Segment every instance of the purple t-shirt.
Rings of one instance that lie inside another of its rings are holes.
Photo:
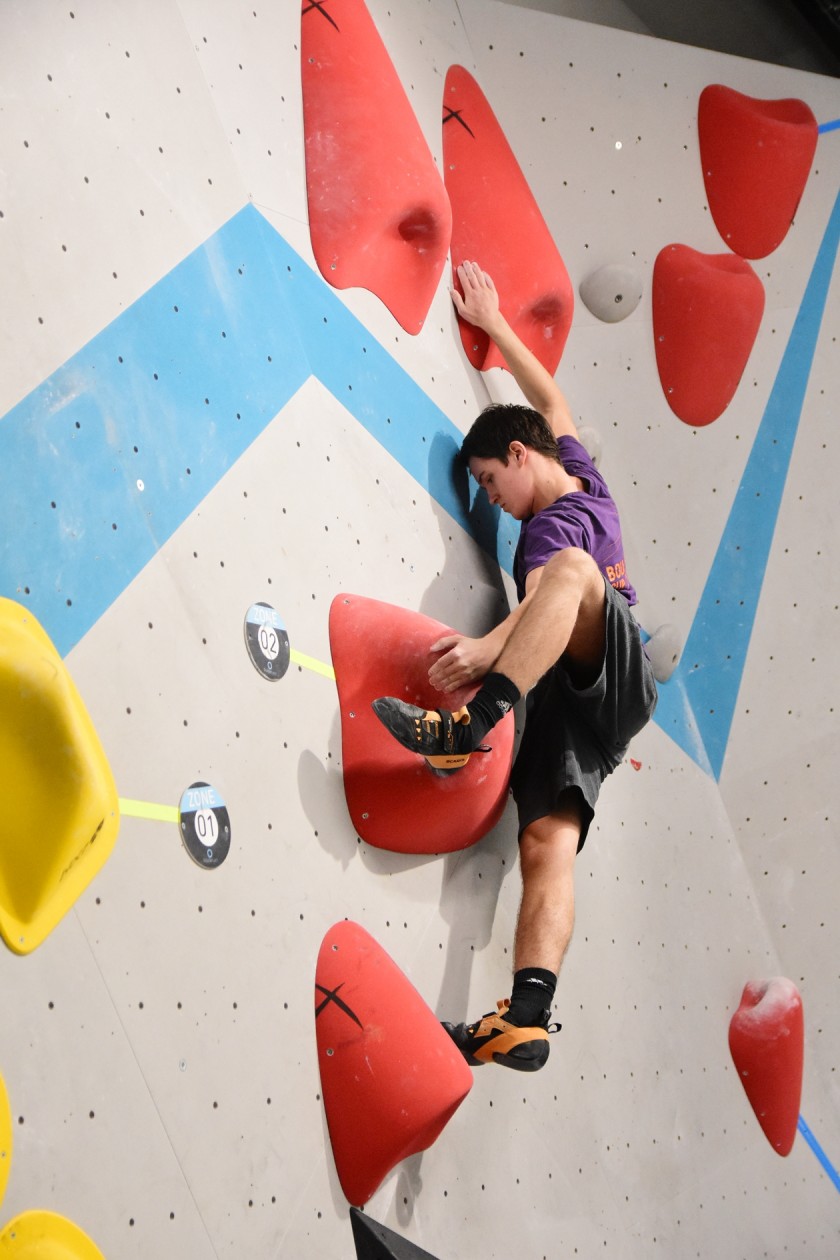
[[[556,439],[560,458],[570,476],[582,478],[586,490],[568,493],[523,522],[514,560],[514,576],[520,602],[525,596],[525,579],[529,572],[546,564],[553,554],[568,547],[577,547],[590,554],[611,584],[625,596],[632,607],[637,601],[636,593],[627,577],[618,512],[604,480],[581,443],[571,436],[565,435]]]

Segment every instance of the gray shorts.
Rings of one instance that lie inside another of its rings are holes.
[[[598,680],[586,688],[576,688],[560,660],[527,695],[525,728],[511,778],[511,788],[518,807],[520,837],[527,825],[557,810],[561,793],[576,788],[583,801],[583,822],[578,850],[584,845],[602,783],[624,758],[631,738],[646,725],[656,707],[657,691],[652,669],[642,643],[640,632],[626,599],[605,580],[605,657]]]

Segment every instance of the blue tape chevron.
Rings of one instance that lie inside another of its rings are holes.
[[[248,205],[0,420],[0,592],[30,606],[64,655],[88,630],[309,377],[314,374],[457,522],[467,529],[469,507],[451,477],[452,457],[462,437],[458,429],[255,209]],[[513,542],[511,524],[501,520],[497,540],[499,562],[510,571]]]
[[[73,647],[311,375],[318,379],[463,528],[470,529],[470,508],[451,477],[451,460],[462,434],[321,280],[252,206],[247,206],[0,420],[1,518],[0,591],[29,605],[64,655]],[[720,772],[836,252],[840,222],[839,200],[823,239],[776,381],[704,591],[679,668],[662,691],[655,720],[708,774]],[[510,573],[514,525],[502,515],[493,533],[499,563]]]

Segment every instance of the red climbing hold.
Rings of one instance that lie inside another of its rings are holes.
[[[679,243],[661,249],[654,266],[652,289],[653,328],[657,366],[666,401],[681,421],[693,426],[704,426],[716,420],[728,406],[738,386],[760,326],[765,301],[763,284],[748,262],[731,254],[706,255]]]
[[[792,981],[780,977],[763,982],[749,982],[744,989],[739,1008],[732,1017],[729,1029],[730,1052],[741,1082],[765,1136],[779,1155],[786,1156],[792,1148],[797,1129],[803,1072],[804,1026],[801,997]]]
[[[446,75],[443,106],[443,147],[445,182],[452,206],[452,267],[468,260],[477,261],[493,278],[501,298],[501,308],[512,327],[552,375],[559,364],[572,322],[574,295],[568,273],[534,197],[496,117],[474,78],[463,68],[455,64]],[[486,334],[459,320],[462,342],[471,365],[482,370],[507,364]]]
[[[421,330],[442,274],[450,241],[451,213],[446,191],[416,117],[383,42],[363,0],[303,0],[301,27],[301,56],[307,190],[312,248],[321,274],[334,288],[363,287],[377,295],[405,330],[415,335]]]
[[[454,710],[468,702],[478,689],[474,686],[444,696],[433,689],[428,680],[428,668],[437,657],[429,651],[431,644],[453,630],[428,617],[394,605],[354,595],[340,593],[332,602],[329,621],[330,642],[339,698],[344,786],[350,816],[359,836],[373,846],[400,852],[435,854],[466,848],[481,838],[498,822],[506,803],[514,736],[513,714],[509,714],[489,732],[484,741],[492,751],[473,754],[466,766],[443,778],[434,772],[420,755],[408,751],[395,741],[372,711],[372,700],[388,694],[431,709],[442,703]]]
[[[723,240],[738,255],[752,259],[764,258],[779,246],[790,228],[809,174],[818,138],[818,125],[812,110],[799,99],[761,100],[716,83],[703,89],[698,106],[698,135],[703,174],[711,215]]]
[[[358,1206],[367,1203],[389,1171],[400,1161],[431,1146],[472,1087],[471,1071],[433,1013],[396,964],[365,929],[352,921],[336,923],[324,937],[318,957],[315,981],[316,1039],[324,1105],[337,1174],[347,1201]]]

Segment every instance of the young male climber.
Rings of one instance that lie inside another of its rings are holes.
[[[459,711],[427,711],[392,697],[378,698],[372,707],[401,745],[424,755],[475,752],[490,728],[527,692],[526,723],[510,782],[518,810],[522,893],[514,944],[514,972],[511,996],[477,1022],[444,1025],[468,1062],[475,1066],[492,1061],[527,1072],[541,1068],[548,1058],[550,1013],[558,976],[574,923],[574,861],[585,841],[602,782],[624,758],[630,740],[650,719],[657,700],[654,676],[630,608],[637,600],[627,575],[617,510],[605,483],[581,443],[566,400],[553,378],[518,338],[501,313],[493,280],[475,262],[457,267],[463,296],[453,289],[455,308],[467,322],[485,331],[498,346],[530,406],[491,405],[473,422],[460,451],[489,500],[523,523],[513,565],[519,603],[506,619],[483,637],[445,636],[431,647],[441,654],[429,671],[430,683],[443,694],[482,679],[476,698]]]

